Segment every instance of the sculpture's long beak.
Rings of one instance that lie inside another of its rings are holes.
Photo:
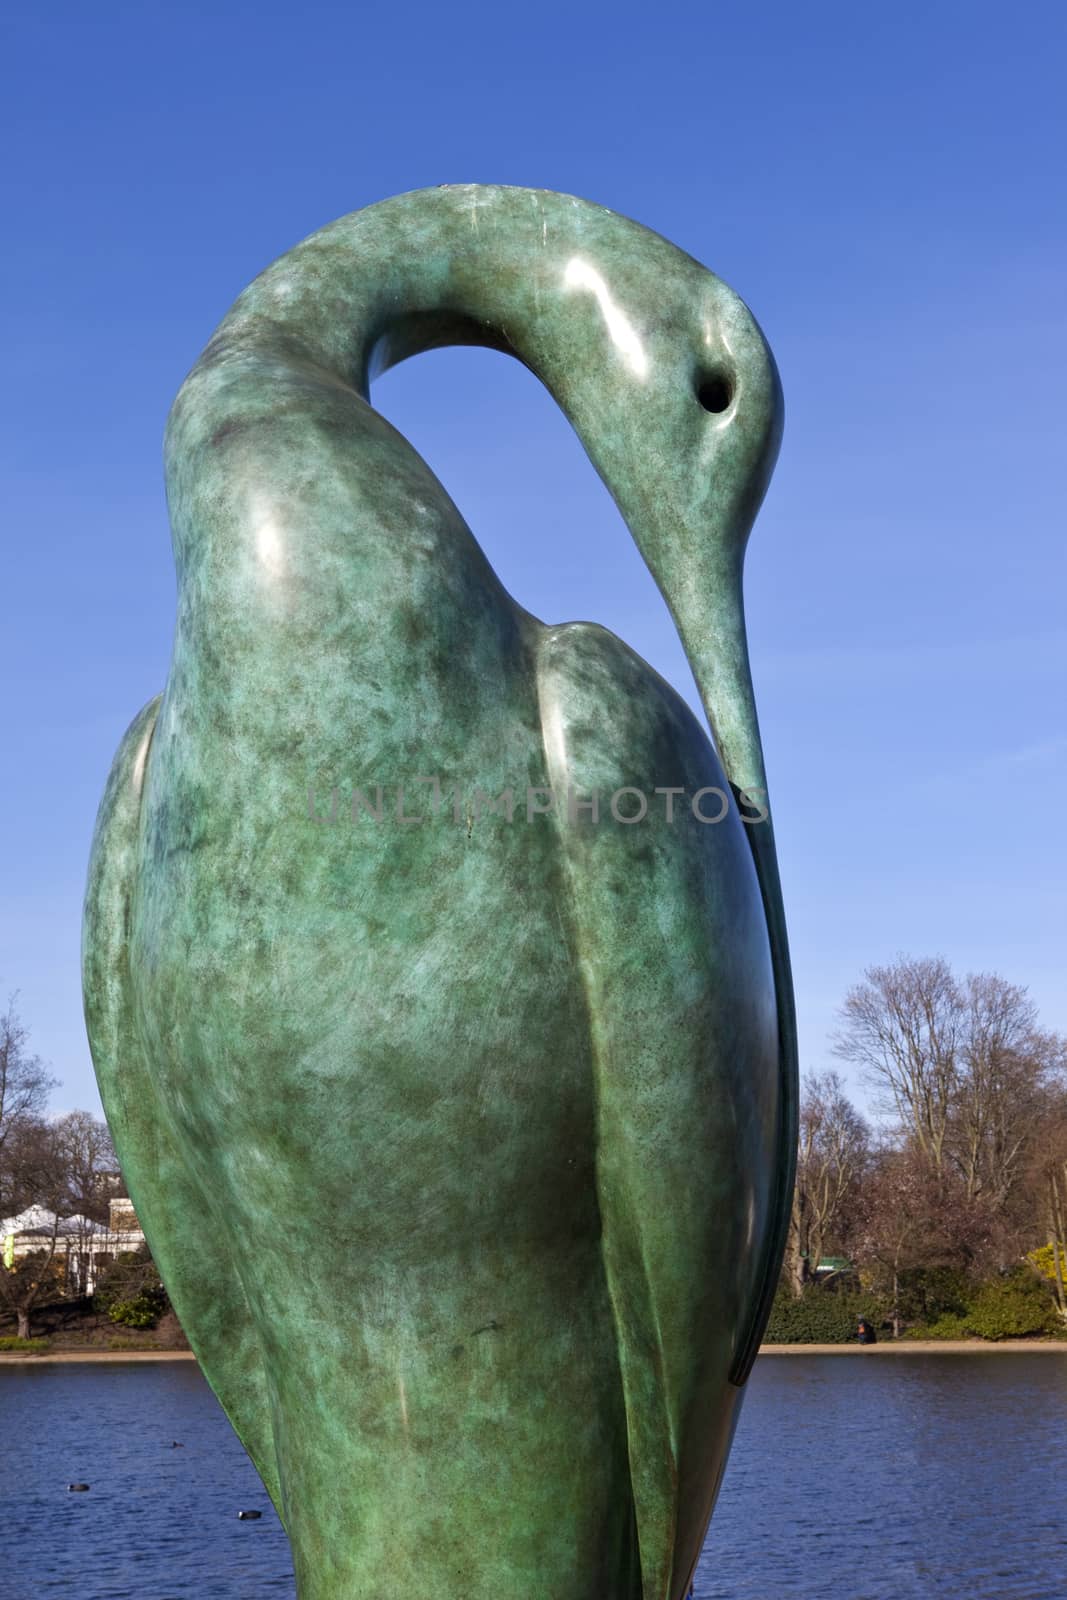
[[[691,432],[690,458],[700,465],[688,478],[679,478],[676,455],[638,486],[604,457],[596,463],[612,490],[621,479],[626,486],[616,499],[674,617],[695,678],[726,777],[747,819],[746,828],[765,909],[777,998],[781,1072],[775,1223],[768,1243],[763,1291],[747,1337],[741,1341],[731,1378],[743,1383],[755,1357],[773,1294],[790,1211],[796,1143],[797,1060],[795,1018],[784,913],[764,759],[749,664],[742,594],[745,545],[777,457],[782,425],[781,389],[774,363],[759,328],[741,303],[732,296],[729,303],[733,398],[721,421],[687,412],[684,427]]]
[[[749,663],[742,596],[744,543],[757,506],[726,506],[719,526],[713,511],[706,588],[700,599],[686,592],[672,607],[725,773],[747,823],[746,827],[765,910],[775,984],[779,1034],[780,1079],[778,1153],[774,1225],[768,1238],[762,1291],[748,1335],[740,1342],[730,1379],[743,1384],[755,1358],[776,1286],[777,1268],[788,1227],[795,1171],[798,1070],[795,1013],[784,910],[765,766]],[[767,471],[773,466],[780,426],[780,412]]]

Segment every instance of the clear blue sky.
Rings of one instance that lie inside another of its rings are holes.
[[[130,718],[166,679],[175,587],[161,475],[162,424],[180,382],[234,296],[275,256],[334,217],[400,191],[441,182],[493,181],[569,190],[637,218],[701,258],[744,296],[765,328],[781,367],[788,414],[781,462],[749,550],[748,616],[791,931],[805,1065],[824,1066],[835,1007],[864,966],[908,949],[1028,983],[1048,1024],[1066,1029],[1064,896],[1067,781],[1064,460],[1067,12],[1060,4],[773,4],[485,6],[62,3],[9,6],[0,34],[6,69],[0,132],[5,153],[0,628],[4,777],[0,790],[0,993],[16,988],[35,1043],[63,1081],[56,1106],[98,1106],[80,1014],[80,903],[93,818],[116,744]],[[613,628],[692,698],[692,684],[665,609],[578,442],[528,372],[490,352],[428,354],[382,379],[374,399],[431,461],[516,598],[547,620],[591,617]]]

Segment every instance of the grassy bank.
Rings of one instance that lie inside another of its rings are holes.
[[[0,1320],[0,1355],[7,1353],[43,1354],[64,1352],[107,1353],[126,1354],[130,1352],[188,1352],[188,1342],[173,1310],[166,1304],[149,1326],[130,1326],[115,1322],[91,1298],[80,1300],[59,1300],[35,1309],[31,1321],[31,1339],[25,1342],[17,1338],[14,1318]]]

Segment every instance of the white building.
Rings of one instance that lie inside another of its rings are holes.
[[[19,1260],[36,1251],[51,1252],[51,1261],[62,1274],[68,1287],[77,1293],[92,1294],[101,1270],[119,1253],[136,1250],[146,1243],[131,1202],[125,1197],[115,1197],[109,1201],[109,1221],[105,1225],[78,1214],[62,1217],[42,1206],[33,1206],[18,1215],[0,1221],[0,1263],[9,1270]]]

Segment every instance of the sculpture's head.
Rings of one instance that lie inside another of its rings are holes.
[[[782,432],[782,392],[773,356],[750,310],[726,284],[670,242],[629,221],[591,207],[595,220],[586,219],[582,208],[577,235],[539,268],[541,321],[533,320],[534,357],[519,351],[552,387],[614,497],[675,618],[731,781],[742,790],[766,789],[749,681],[740,593],[745,546],[776,461]]]
[[[367,365],[379,369],[429,346],[460,341],[494,345],[516,354],[546,383],[568,415],[619,504],[656,577],[678,595],[694,580],[701,586],[738,562],[776,460],[782,428],[782,393],[771,351],[747,306],[725,283],[669,241],[622,216],[566,195],[491,186],[453,186],[403,197],[345,220],[339,227],[394,215],[398,229],[408,206],[425,218],[428,199],[440,219],[439,241],[417,236],[405,272],[391,271]]]
[[[772,354],[751,312],[732,290],[688,255],[637,225],[612,217],[629,249],[571,254],[561,269],[560,310],[570,320],[567,373],[560,373],[561,399],[575,421],[594,460],[633,516],[632,530],[652,566],[665,563],[673,569],[703,567],[711,551],[716,559],[740,556],[776,460],[782,429],[782,393]],[[574,362],[574,346],[581,343],[585,360]]]

